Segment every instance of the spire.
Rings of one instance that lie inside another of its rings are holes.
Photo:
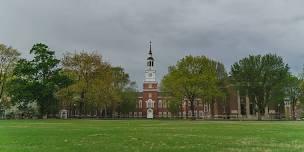
[[[149,55],[153,56],[152,55],[152,49],[151,48],[152,42],[150,40],[149,44],[150,43]]]

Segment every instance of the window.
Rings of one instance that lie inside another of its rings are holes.
[[[199,103],[199,107],[202,107],[203,105],[203,103],[198,101]]]
[[[255,112],[254,104],[252,103],[251,102],[249,108],[250,106],[250,113],[252,116]]]
[[[152,84],[150,84],[149,83],[148,88],[152,88]],[[152,75],[151,72],[150,74]]]
[[[163,112],[163,117],[167,117],[167,112]]]
[[[138,104],[139,104],[139,108],[142,108],[142,100],[140,100]]]
[[[150,98],[152,98],[152,93],[149,93],[148,96]]]
[[[199,111],[199,116],[202,117],[203,117],[203,111]]]
[[[171,117],[171,112],[168,112],[168,117]]]
[[[150,98],[147,102],[147,108],[154,108],[154,103]]]
[[[209,111],[208,106],[207,104],[204,104],[204,112],[208,112]]]
[[[162,108],[162,101],[160,99],[158,102],[158,108]]]
[[[163,103],[163,108],[167,108],[167,105],[165,101]]]
[[[153,61],[149,61],[147,62],[147,66],[151,67],[149,66],[154,66],[154,65]]]

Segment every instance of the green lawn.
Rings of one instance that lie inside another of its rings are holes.
[[[244,121],[240,122],[236,121],[186,121],[136,120],[39,120],[2,120],[0,123],[0,152],[109,152],[148,152],[152,151],[157,152],[184,152],[191,151],[195,152],[202,151],[210,152],[213,151],[228,152],[247,151],[256,152],[260,151],[269,152],[284,152],[293,151],[304,152],[304,122],[252,122]]]

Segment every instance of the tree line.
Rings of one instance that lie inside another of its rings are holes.
[[[129,74],[125,72],[123,68],[113,66],[103,60],[101,55],[82,51],[77,53],[66,53],[61,60],[55,58],[55,53],[47,45],[39,43],[34,45],[29,52],[34,58],[28,59],[20,58],[20,53],[15,49],[0,44],[0,100],[0,109],[9,109],[13,107],[16,109],[11,110],[12,115],[17,115],[22,118],[36,116],[40,118],[49,116],[53,117],[57,114],[59,110],[65,108],[70,109],[70,113],[83,117],[88,114],[93,114],[97,116],[103,116],[112,115],[115,111],[124,114],[134,110],[137,98],[136,87],[135,82],[130,81]]]
[[[261,116],[265,113],[265,107],[274,104],[279,104],[284,105],[284,101],[287,101],[291,103],[293,119],[296,119],[296,107],[299,102],[302,103],[304,98],[304,87],[303,74],[298,76],[293,75],[289,70],[289,66],[283,61],[282,57],[274,54],[268,54],[264,55],[250,55],[233,64],[229,73],[226,72],[223,64],[217,61],[211,59],[205,56],[187,56],[178,61],[176,65],[169,67],[168,74],[163,77],[162,84],[162,91],[168,94],[172,112],[177,112],[185,100],[189,102],[192,115],[191,117],[194,118],[195,101],[198,99],[202,99],[206,102],[213,103],[220,100],[224,102],[228,95],[228,88],[233,88],[239,91],[240,95],[248,96],[250,101],[254,104],[254,109],[258,115],[258,120],[261,120]]]
[[[126,73],[122,67],[115,67],[104,61],[101,55],[95,52],[91,53],[83,51],[64,54],[61,60],[57,59],[54,51],[44,44],[39,43],[34,45],[28,52],[32,55],[31,59],[20,58],[20,53],[15,49],[0,43],[0,111],[6,110],[7,114],[12,116],[17,114],[20,118],[37,116],[41,118],[47,116],[51,117],[56,115],[60,109],[69,109],[69,112],[75,116],[84,117],[88,115],[94,115],[100,117],[110,117],[116,114],[121,115],[125,115],[136,110],[137,98],[136,82],[131,81],[128,73]],[[255,110],[258,114],[259,120],[264,112],[265,107],[273,103],[281,103],[286,100],[290,101],[294,113],[297,103],[303,101],[304,93],[304,87],[303,74],[297,77],[291,73],[289,67],[280,56],[273,54],[268,54],[264,55],[250,55],[236,62],[232,65],[229,73],[225,70],[225,66],[220,62],[216,61],[205,56],[186,56],[173,65],[168,68],[168,72],[163,78],[161,82],[161,91],[168,97],[169,109],[172,113],[176,113],[180,111],[182,101],[186,100],[189,101],[192,118],[194,118],[194,110],[197,103],[196,99],[202,99],[207,102],[212,103],[220,100],[225,101],[228,95],[228,87],[233,86],[234,89],[239,90],[240,94],[248,96],[249,100],[255,105]]]

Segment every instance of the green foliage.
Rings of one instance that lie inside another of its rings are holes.
[[[136,97],[136,93],[132,87],[129,79],[129,75],[125,72],[123,68],[119,67],[113,67],[109,64],[103,61],[101,56],[95,53],[88,53],[82,52],[80,53],[70,54],[66,54],[62,62],[64,71],[70,78],[74,80],[74,83],[60,90],[57,94],[61,101],[61,103],[65,102],[64,105],[77,104],[81,115],[84,114],[85,107],[93,107],[85,110],[94,111],[103,111],[105,117],[108,113],[110,114],[115,111],[121,112],[125,113],[135,108]]]
[[[194,117],[194,103],[195,99],[200,98],[209,101],[214,97],[219,96],[219,91],[218,84],[221,77],[216,73],[218,72],[216,67],[218,63],[204,56],[197,56],[195,57],[191,56],[187,56],[182,59],[174,66],[169,67],[169,73],[163,78],[162,83],[162,91],[168,93],[171,98],[171,101],[177,101],[178,103],[172,105],[178,105],[183,99],[187,99],[191,105],[192,114]],[[218,70],[221,71],[223,70]],[[224,78],[224,73],[223,76]]]
[[[299,100],[298,100],[303,107],[304,99],[304,68],[303,68],[301,73],[300,74],[299,78],[298,79],[298,86],[299,88],[298,87],[299,91]]]
[[[127,113],[135,111],[137,100],[138,95],[135,89],[136,88],[130,87],[123,89],[121,93],[121,99],[119,104],[120,104],[117,110],[117,111],[122,113],[125,114],[129,114]]]
[[[108,73],[109,65],[102,61],[102,57],[97,54],[93,53],[88,53],[83,52],[79,53],[73,53],[75,54],[70,53],[66,54],[62,61],[63,67],[64,72],[75,82],[59,91],[61,92],[61,97],[67,97],[74,100],[69,100],[69,102],[73,102],[73,104],[77,104],[79,108],[80,115],[84,115],[83,114],[85,110],[85,105],[89,104],[89,101],[93,102],[100,98],[100,88],[97,88],[98,86],[105,87],[103,79],[96,80],[109,74]],[[96,108],[100,108],[100,104],[95,102]],[[70,103],[65,103],[68,104]]]
[[[7,95],[7,83],[12,76],[12,74],[13,68],[14,68],[20,54],[17,50],[11,47],[7,47],[6,45],[2,44],[0,44],[0,110],[9,106],[10,104]]]
[[[60,72],[61,68],[57,68],[60,61],[55,58],[54,51],[52,51],[44,44],[39,43],[34,45],[30,51],[30,53],[34,55],[34,59],[29,61],[22,59],[19,60],[14,70],[14,76],[10,83],[9,93],[13,102],[16,104],[17,103],[20,105],[26,105],[29,103],[36,102],[38,106],[40,116],[42,116],[51,113],[55,113],[57,109],[57,101],[54,95],[55,92],[69,81],[67,77]]]
[[[168,109],[173,115],[177,115],[178,113],[181,109],[181,101],[183,100],[177,100],[177,98],[173,98],[169,97],[167,100],[168,104]]]
[[[279,56],[271,54],[267,54],[263,56],[259,55],[253,56],[252,54],[248,57],[242,59],[238,62],[232,65],[231,71],[232,79],[238,90],[242,90],[247,92],[244,92],[249,95],[250,100],[257,106],[257,110],[259,114],[259,119],[261,118],[260,116],[264,109],[266,105],[275,99],[279,98],[278,96],[282,90],[284,83],[284,81],[289,74],[288,69],[289,71],[288,65],[284,63],[282,58]]]

